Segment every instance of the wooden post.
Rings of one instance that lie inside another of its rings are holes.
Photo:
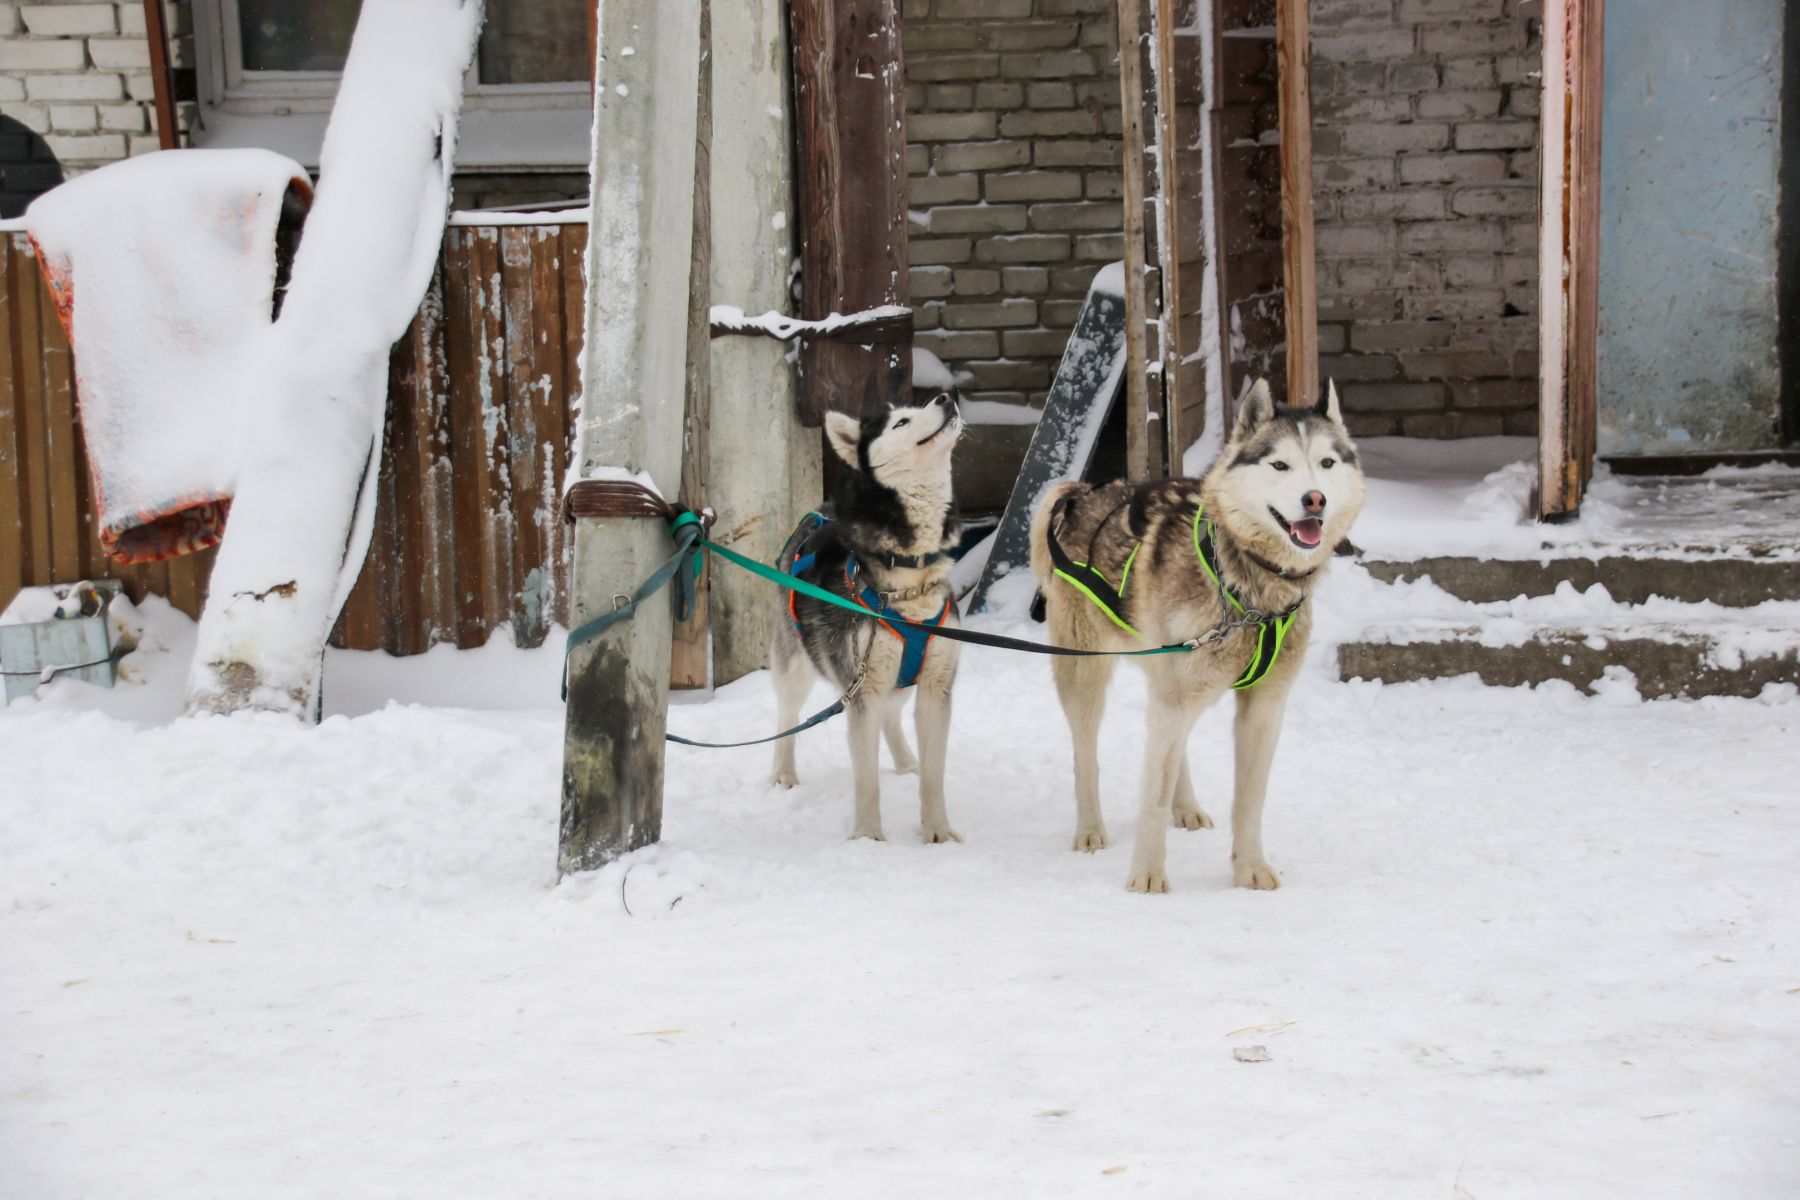
[[[904,99],[899,0],[791,0],[795,111],[799,151],[797,185],[801,246],[801,317],[814,320],[905,302],[908,273]],[[906,399],[911,389],[911,338],[869,347],[828,339],[806,340],[800,352],[801,406],[807,424],[819,425],[828,406],[855,413]]]
[[[1313,207],[1310,86],[1310,40],[1308,0],[1278,0],[1276,26],[1279,73],[1279,117],[1281,148],[1281,202],[1288,387],[1288,404],[1310,406],[1319,399],[1317,291]]]
[[[1154,67],[1157,122],[1156,154],[1157,170],[1158,258],[1162,292],[1159,313],[1159,346],[1161,366],[1163,435],[1169,472],[1178,473],[1189,439],[1184,426],[1180,390],[1182,301],[1181,296],[1180,189],[1179,185],[1174,0],[1155,0],[1153,11]]]
[[[687,356],[701,6],[652,0],[610,0],[599,9],[583,401],[578,423],[575,478],[644,477],[666,496],[676,496],[680,478]],[[635,617],[570,654],[558,868],[564,873],[597,867],[659,838],[672,611],[665,596],[640,605]],[[614,597],[630,593],[672,551],[668,531],[660,521],[638,518],[578,518],[573,532],[572,626],[614,609]]]
[[[711,402],[710,397],[710,255],[711,233],[710,198],[711,89],[712,67],[709,0],[701,0],[701,43],[696,125],[692,247],[689,281],[689,315],[685,393],[684,438],[680,498],[687,507],[698,510],[709,504]],[[675,625],[671,662],[671,686],[680,689],[704,689],[710,682],[710,640],[708,592],[712,574],[709,561],[702,561],[695,607],[688,619]]]
[[[736,306],[751,314],[792,310],[789,284],[795,239],[792,101],[786,0],[735,0],[712,11],[713,43],[731,50],[711,57],[713,138],[710,158],[714,193],[730,201],[711,205],[711,294],[713,303]],[[774,561],[800,514],[817,505],[821,492],[821,438],[801,424],[788,345],[768,337],[725,337],[711,343],[708,501],[719,513],[714,539],[760,561]],[[726,683],[764,666],[780,599],[765,582],[743,571],[715,572],[709,585],[713,683]]]
[[[1591,477],[1597,440],[1596,392],[1603,19],[1604,0],[1545,0],[1540,149],[1540,306],[1539,517],[1548,520],[1575,516]]]
[[[1139,0],[1118,0],[1120,79],[1123,138],[1123,206],[1127,366],[1126,373],[1127,472],[1134,479],[1147,478],[1153,470],[1148,387],[1145,326],[1149,318],[1145,278],[1144,176],[1145,138],[1143,126],[1144,93],[1141,72],[1141,42]]]

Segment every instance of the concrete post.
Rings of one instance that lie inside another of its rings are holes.
[[[680,481],[692,238],[701,5],[698,0],[609,0],[599,7],[583,387],[573,479],[639,478],[674,498]],[[565,873],[599,866],[659,838],[672,611],[661,597],[570,657],[558,868]],[[664,525],[641,518],[579,519],[573,536],[572,623],[578,625],[614,607],[614,596],[630,593],[673,549]]]
[[[730,49],[713,57],[713,108],[712,175],[714,195],[733,200],[712,205],[712,302],[736,306],[749,313],[794,311],[788,285],[794,243],[790,61],[786,4],[781,0],[735,0],[712,9],[713,45]],[[727,337],[712,343],[708,500],[720,515],[714,537],[755,558],[772,562],[801,513],[818,503],[820,492],[820,438],[799,423],[789,345],[767,338]],[[742,571],[724,570],[711,578],[714,683],[726,683],[764,665],[777,601],[767,584]]]

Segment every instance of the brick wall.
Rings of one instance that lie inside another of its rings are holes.
[[[1439,437],[1535,433],[1537,364],[1536,154],[1540,56],[1539,5],[1521,0],[1312,0],[1315,191],[1320,299],[1322,373],[1337,379],[1354,432]]]
[[[0,136],[0,211],[13,216],[31,198],[63,177],[157,148],[143,4],[137,0],[114,3],[0,3],[0,117],[8,118],[11,135]],[[166,6],[174,64],[192,65],[193,49],[188,3],[176,0]]]
[[[1092,275],[1100,265],[1123,256],[1115,0],[905,0],[903,31],[906,78],[911,264],[910,301],[916,308],[917,345],[933,351],[962,376],[964,397],[1022,403],[1043,401]]]

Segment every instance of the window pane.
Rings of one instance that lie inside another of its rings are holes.
[[[484,85],[585,82],[590,78],[587,10],[594,0],[486,0],[486,24],[479,43],[479,78]]]
[[[340,72],[344,66],[361,0],[238,0],[242,38],[242,58],[244,70]]]

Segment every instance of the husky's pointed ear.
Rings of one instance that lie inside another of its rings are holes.
[[[1266,379],[1257,379],[1241,403],[1234,426],[1233,435],[1234,440],[1243,440],[1274,416],[1274,404]]]
[[[851,467],[859,467],[859,447],[861,435],[861,423],[855,418],[838,410],[829,410],[826,414],[825,427],[829,443],[842,460]]]
[[[1333,380],[1328,380],[1326,392],[1315,407],[1315,413],[1337,424],[1343,424],[1339,399]]]

